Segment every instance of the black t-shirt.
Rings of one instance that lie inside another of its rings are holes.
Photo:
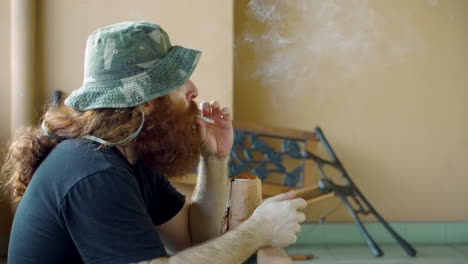
[[[91,141],[79,139],[70,139],[62,142],[49,154],[36,171],[17,209],[10,237],[8,256],[8,263],[12,264],[94,263],[110,263],[114,264],[136,262],[166,256],[164,246],[154,226],[164,223],[176,215],[184,205],[185,197],[174,189],[166,178],[151,171],[138,162],[134,165],[130,164],[116,148],[102,148],[97,150],[98,145]]]

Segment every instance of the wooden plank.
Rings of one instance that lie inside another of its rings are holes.
[[[278,194],[288,192],[297,188],[281,185],[279,185],[264,183],[262,184],[263,194],[265,196],[274,196]]]
[[[314,199],[315,198],[328,194],[328,192],[324,192],[321,190],[320,189],[318,185],[313,185],[304,188],[298,189],[295,190],[296,196],[296,197],[305,199],[306,200]]]
[[[329,193],[310,199],[306,200],[307,204],[311,204],[317,202],[327,199],[331,198],[336,197],[336,194],[332,192],[330,193]]]
[[[251,174],[244,174],[236,178],[231,180],[230,202],[230,206],[227,225],[229,230],[233,230],[240,224],[250,217],[255,210],[262,202],[262,183],[257,177]],[[291,259],[283,249],[267,247],[257,251],[257,264],[293,264]]]
[[[231,179],[230,202],[229,203],[230,205],[228,217],[228,230],[231,230],[235,228],[251,216],[255,210],[262,202],[262,187],[261,180],[255,176],[250,178]]]
[[[256,123],[252,123],[241,121],[234,120],[233,123],[234,129],[237,130],[251,132],[271,136],[279,137],[283,137],[302,140],[306,140],[308,139],[313,140],[317,140],[316,135],[312,132],[303,131],[294,129],[282,128],[267,126]]]
[[[314,258],[314,255],[310,254],[306,254],[308,255],[289,255],[292,260],[295,261],[300,261],[309,260]]]
[[[264,183],[262,184],[263,194],[265,196],[273,196],[282,193],[288,192],[292,190],[295,190],[296,188],[277,184],[279,185]],[[181,177],[179,177],[169,180],[173,183],[183,184],[188,185],[195,185],[196,183],[197,175],[195,174],[189,174],[189,175]]]

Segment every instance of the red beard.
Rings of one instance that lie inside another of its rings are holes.
[[[173,103],[168,96],[163,96],[152,101],[151,113],[146,116],[144,127],[142,131],[135,141],[135,148],[138,153],[140,159],[148,168],[161,173],[167,177],[175,177],[184,175],[193,171],[197,166],[200,160],[200,153],[201,139],[196,127],[196,116],[199,112],[196,102],[191,101],[187,110],[184,105],[178,105]]]

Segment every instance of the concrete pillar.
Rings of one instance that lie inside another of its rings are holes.
[[[11,127],[12,135],[14,135],[16,129],[27,124],[31,124],[34,120],[34,102],[36,87],[36,32],[36,0],[11,0]]]

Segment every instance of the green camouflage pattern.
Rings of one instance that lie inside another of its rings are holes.
[[[65,105],[81,111],[99,108],[122,108],[133,107],[166,94],[184,84],[190,77],[197,65],[201,52],[179,46],[172,46],[168,35],[160,26],[149,22],[125,22],[108,26],[97,30],[88,37],[85,58],[85,73],[83,85],[69,95],[65,101]]]

